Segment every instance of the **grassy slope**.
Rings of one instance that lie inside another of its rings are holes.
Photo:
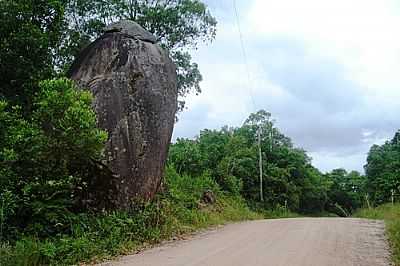
[[[85,215],[81,217],[81,221],[75,225],[71,234],[43,240],[39,240],[31,236],[20,239],[13,247],[4,245],[0,248],[0,265],[67,265],[82,262],[93,262],[119,255],[131,253],[146,246],[158,243],[171,237],[188,233],[201,229],[234,221],[258,219],[263,216],[249,210],[245,203],[237,198],[222,195],[214,206],[207,206],[197,209],[181,209],[172,207],[169,200],[161,199],[154,205],[147,206],[142,213],[131,215],[124,213],[115,213],[102,216],[92,217]]]
[[[374,219],[381,219],[385,220],[386,227],[387,233],[392,249],[393,255],[393,259],[396,266],[400,266],[400,204],[396,204],[394,205],[390,204],[386,204],[372,209],[363,209],[358,211],[354,216],[356,217]]]

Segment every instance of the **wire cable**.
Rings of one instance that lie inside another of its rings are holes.
[[[254,111],[257,111],[257,109],[253,94],[253,90],[252,85],[250,72],[248,64],[247,55],[245,47],[244,37],[243,36],[240,24],[240,18],[236,3],[236,0],[232,0],[234,12],[235,14],[236,22],[238,30],[242,54],[244,62],[245,70],[247,74],[248,84],[248,89],[250,93],[250,97],[254,108]]]
[[[248,84],[247,88],[248,87],[252,103],[253,103],[254,110],[256,113],[257,109],[253,94],[251,77],[249,68],[248,64],[247,55],[245,47],[244,37],[243,36],[240,24],[240,19],[239,14],[236,3],[236,0],[232,0],[233,4],[233,7],[236,19],[237,26],[239,34],[240,41],[243,57],[246,73],[247,71]],[[258,148],[259,164],[259,183],[260,187],[259,189],[260,197],[260,201],[263,202],[264,201],[263,192],[263,161],[262,157],[261,136],[261,131],[262,133],[261,125],[258,125],[257,134],[258,143],[257,141]]]

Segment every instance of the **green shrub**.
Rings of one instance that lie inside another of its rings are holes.
[[[225,190],[233,194],[234,195],[240,195],[241,192],[243,188],[243,181],[235,176],[231,175],[229,175],[225,177],[222,182],[223,184],[224,190]]]
[[[18,231],[35,234],[41,237],[53,235],[59,232],[63,232],[69,228],[71,211],[76,205],[80,191],[82,191],[90,178],[92,161],[100,158],[107,134],[96,127],[96,116],[91,107],[92,98],[89,92],[78,90],[72,81],[66,79],[47,80],[40,83],[40,91],[35,99],[33,113],[30,119],[23,118],[19,106],[10,107],[5,101],[0,102],[0,202],[0,210],[1,238],[16,238]]]
[[[191,140],[178,138],[176,142],[170,146],[168,160],[169,164],[174,166],[174,167],[179,174],[197,175],[201,175],[204,170],[204,159],[200,152],[198,142]]]
[[[197,208],[199,203],[202,196],[205,191],[211,191],[214,193],[219,193],[219,187],[213,179],[208,173],[205,173],[200,176],[193,177],[186,174],[179,175],[172,166],[168,166],[166,170],[166,182],[168,190],[169,196],[173,201],[181,205],[186,208]]]

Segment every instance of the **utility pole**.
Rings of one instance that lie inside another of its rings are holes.
[[[263,195],[263,172],[262,159],[261,142],[261,127],[259,127],[257,131],[258,136],[258,140],[259,158],[259,165],[260,181],[260,199],[263,203],[264,200]]]
[[[365,200],[367,204],[369,210],[370,208],[371,210],[371,206],[369,200],[369,195],[367,192],[365,195]]]

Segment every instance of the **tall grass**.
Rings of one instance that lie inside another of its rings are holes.
[[[386,204],[376,208],[366,209],[362,209],[356,212],[354,216],[356,217],[374,219],[383,219],[385,222],[387,234],[389,239],[392,250],[393,260],[396,266],[400,266],[400,204],[396,204],[394,205],[390,204]]]
[[[180,176],[172,169],[167,169],[166,191],[153,202],[137,206],[129,212],[113,212],[95,215],[86,213],[71,216],[71,227],[68,234],[54,236],[50,238],[41,239],[31,235],[23,235],[16,241],[12,243],[0,243],[0,266],[11,265],[15,266],[22,265],[69,265],[78,263],[99,261],[108,258],[133,252],[145,246],[151,245],[170,238],[174,236],[192,232],[199,229],[234,221],[264,218],[259,214],[251,211],[241,197],[222,193],[212,178],[206,175],[198,177]],[[213,204],[205,204],[201,202],[202,192],[212,190],[218,200]]]

